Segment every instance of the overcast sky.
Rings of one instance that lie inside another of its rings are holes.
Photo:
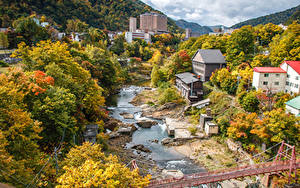
[[[294,7],[300,4],[300,0],[142,0],[142,1],[156,9],[160,10],[170,17],[176,20],[181,19],[192,22],[195,22],[201,25],[206,25],[210,26],[215,25],[221,25],[232,26],[232,25],[251,18],[254,18],[281,11]]]

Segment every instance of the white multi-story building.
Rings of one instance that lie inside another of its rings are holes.
[[[255,67],[253,70],[253,79],[252,86],[256,88],[257,89],[261,89],[270,91],[274,93],[277,92],[283,91],[285,90],[286,76],[286,71],[285,71],[279,67]]]
[[[295,93],[300,93],[300,61],[284,61],[280,66],[283,70],[287,72],[286,84],[285,88],[285,92],[288,93],[292,94]]]
[[[143,32],[126,32],[125,34],[125,38],[128,43],[131,43],[133,40],[139,38],[137,39],[142,39],[146,41],[147,43],[151,43],[151,34]]]

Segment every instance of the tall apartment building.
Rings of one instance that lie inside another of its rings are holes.
[[[185,31],[186,34],[185,39],[189,39],[191,37],[192,31],[190,28],[186,28]]]
[[[140,29],[145,31],[146,32],[153,32],[158,33],[163,32],[167,32],[167,17],[163,15],[156,13],[150,12],[152,13],[147,13],[140,15]]]
[[[129,22],[129,32],[136,32],[137,28],[137,19],[133,17],[130,17]]]

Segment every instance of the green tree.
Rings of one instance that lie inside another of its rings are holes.
[[[154,65],[152,69],[151,76],[151,83],[152,87],[157,87],[158,85],[159,80],[160,82],[160,74],[161,76],[159,69],[160,68],[156,65]]]
[[[110,49],[112,52],[118,55],[120,55],[125,52],[124,45],[125,41],[126,43],[124,35],[118,35],[114,40],[114,41]]]
[[[46,40],[50,38],[50,37],[47,30],[43,27],[37,24],[33,17],[25,17],[27,18],[22,17],[14,21],[13,25],[15,29],[16,32],[23,37],[26,43],[26,44],[31,45],[36,43],[41,40]]]
[[[241,105],[246,111],[251,112],[257,112],[259,108],[259,101],[256,96],[256,92],[252,91],[250,92],[244,94],[246,95],[242,95],[239,99]]]

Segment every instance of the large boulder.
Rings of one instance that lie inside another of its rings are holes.
[[[171,103],[167,103],[163,105],[159,108],[158,107],[158,111],[166,110],[173,109],[178,106],[178,104],[170,102]]]
[[[151,128],[153,126],[159,124],[155,121],[147,120],[142,120],[144,121],[139,121],[136,123],[139,127],[146,128]]]
[[[124,119],[134,119],[134,115],[126,112],[120,113],[121,117],[122,115]]]
[[[165,138],[161,140],[161,144],[163,145],[167,145],[172,143],[174,140],[171,138]]]
[[[109,139],[112,139],[120,137],[120,133],[115,132],[111,132],[109,135]]]
[[[151,151],[151,150],[147,148],[143,145],[141,144],[137,144],[139,145],[135,145],[130,148],[135,149],[143,152],[150,153]]]
[[[121,134],[131,135],[132,133],[132,127],[119,127],[119,128],[117,132]]]

